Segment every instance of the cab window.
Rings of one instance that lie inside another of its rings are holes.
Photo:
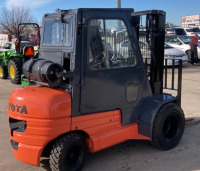
[[[71,46],[72,36],[72,22],[70,17],[68,20],[67,18],[65,23],[63,23],[60,21],[46,21],[44,26],[44,30],[43,45],[47,45],[62,46]]]
[[[135,55],[133,51],[133,50],[126,26],[123,21],[119,20],[101,19],[94,19],[90,21],[89,26],[89,41],[88,45],[89,51],[89,64],[91,68],[107,68],[120,67],[131,66],[135,65],[136,60],[135,59]]]

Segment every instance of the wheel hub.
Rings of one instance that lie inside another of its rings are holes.
[[[0,77],[3,77],[3,71],[1,67],[0,70]]]
[[[67,161],[70,167],[73,168],[76,164],[79,158],[79,150],[75,147],[73,147],[70,151],[67,158]]]
[[[178,119],[174,116],[169,116],[171,117],[168,117],[165,121],[163,128],[163,131],[165,138],[170,139],[174,137],[174,135],[175,137],[179,129]]]
[[[15,78],[15,70],[13,65],[10,65],[9,68],[10,77],[13,79]]]

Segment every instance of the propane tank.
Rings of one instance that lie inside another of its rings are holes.
[[[61,83],[63,72],[62,66],[58,64],[48,60],[42,59],[38,58],[40,59],[31,59],[27,61],[23,64],[23,73],[26,78],[30,81],[37,81],[47,83],[54,86],[58,87]]]

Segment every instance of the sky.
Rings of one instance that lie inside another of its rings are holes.
[[[13,6],[18,6],[23,5],[24,7],[28,7],[38,23],[41,24],[43,14],[48,13],[52,13],[57,8],[63,9],[64,10],[68,9],[85,8],[115,8],[116,6],[116,0],[0,0],[0,11],[2,7],[4,7],[9,8]],[[198,15],[200,14],[200,9],[199,0],[121,0],[121,7],[124,8],[134,8],[135,11],[140,11],[156,9],[157,10],[164,10],[166,13],[166,22],[168,22],[172,23],[176,25],[181,25],[181,17],[183,16]]]

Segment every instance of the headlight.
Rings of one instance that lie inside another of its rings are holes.
[[[185,54],[176,55],[172,55],[166,54],[163,56],[166,58],[179,58],[185,56]]]
[[[174,55],[164,54],[164,58],[174,58]]]

